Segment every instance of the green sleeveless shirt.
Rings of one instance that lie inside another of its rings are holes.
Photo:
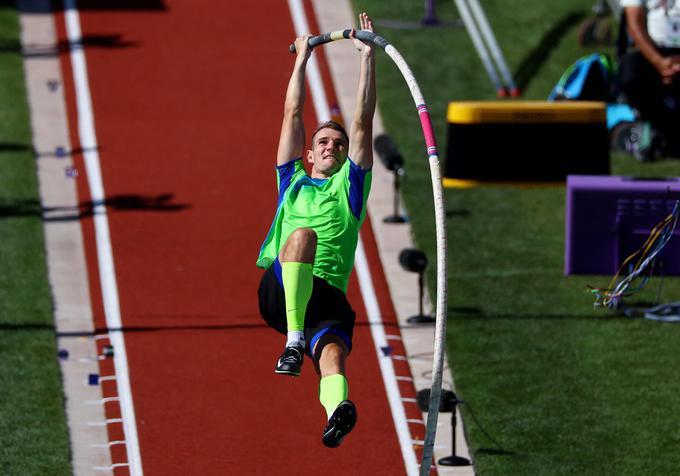
[[[277,167],[278,205],[272,225],[260,251],[256,266],[267,268],[274,262],[282,246],[294,230],[300,228],[311,228],[317,233],[317,248],[312,273],[345,292],[353,265],[359,230],[365,218],[367,201],[371,183],[372,170],[363,170],[348,158],[339,171],[327,179],[312,179],[305,173],[301,158]]]

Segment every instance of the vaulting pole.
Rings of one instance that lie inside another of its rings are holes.
[[[355,38],[378,46],[392,59],[404,78],[413,98],[419,117],[427,151],[431,174],[435,214],[437,249],[437,287],[435,336],[430,401],[427,419],[423,455],[420,467],[420,475],[425,476],[430,474],[439,408],[440,405],[446,331],[447,296],[447,280],[445,210],[443,200],[443,189],[437,147],[433,127],[426,104],[413,74],[401,54],[384,38],[366,30],[355,30]],[[313,47],[341,39],[349,39],[352,29],[346,29],[327,33],[309,38],[309,46]],[[292,44],[289,49],[293,54],[296,48]]]

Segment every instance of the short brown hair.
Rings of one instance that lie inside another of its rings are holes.
[[[323,129],[328,128],[335,130],[341,133],[344,137],[349,146],[349,138],[343,126],[339,123],[332,120],[328,120],[318,125],[318,126],[314,131],[311,137],[312,145],[315,136],[319,131]]]

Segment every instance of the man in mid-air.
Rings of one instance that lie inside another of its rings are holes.
[[[283,120],[277,154],[278,205],[273,223],[261,249],[257,265],[266,269],[258,289],[260,312],[270,327],[287,336],[286,347],[276,364],[275,373],[296,376],[300,374],[305,352],[310,357],[320,378],[319,397],[328,417],[321,442],[328,447],[337,447],[354,426],[357,418],[356,406],[348,398],[348,387],[345,371],[346,359],[351,350],[355,315],[346,297],[347,284],[353,265],[359,230],[365,218],[373,162],[372,143],[372,122],[375,110],[375,52],[373,46],[356,39],[352,32],[352,40],[360,55],[360,69],[356,105],[348,136],[341,124],[331,121],[321,123],[312,134],[310,149],[305,150],[305,132],[302,116],[305,97],[305,70],[312,51],[308,43],[309,35],[295,39],[296,59],[286,93]],[[372,20],[363,12],[359,17],[361,30],[373,31]],[[307,174],[303,166],[303,159],[311,165],[311,174]]]

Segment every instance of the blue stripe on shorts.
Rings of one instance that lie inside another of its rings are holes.
[[[352,348],[352,343],[350,338],[345,331],[341,328],[337,326],[332,326],[322,329],[314,335],[308,347],[308,352],[311,358],[312,356],[313,358],[312,351],[320,339],[320,338],[327,334],[335,335],[341,338],[347,347],[348,355]]]

